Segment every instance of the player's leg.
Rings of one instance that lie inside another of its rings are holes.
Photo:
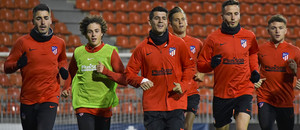
[[[39,104],[38,111],[37,119],[38,125],[37,123],[38,130],[52,130],[54,125],[57,111],[57,108],[58,104],[51,102],[44,102],[46,103]]]
[[[96,116],[95,125],[95,130],[110,130],[111,118],[109,117],[104,117]]]
[[[229,125],[231,122],[232,121],[231,118],[233,114],[234,103],[234,99],[225,99],[219,98],[214,96],[213,101],[213,116],[215,120],[214,125],[216,128],[216,130],[229,130]]]
[[[236,122],[236,129],[239,130],[247,130],[248,128],[249,123],[251,118],[252,104],[252,99],[253,99],[252,95],[243,95],[241,96],[236,98],[235,101],[236,104],[234,110],[235,108],[235,115],[234,115]]]
[[[261,102],[259,103],[258,104],[258,114],[259,124],[262,130],[270,130],[274,129],[273,126],[275,122],[276,114],[275,108],[267,103]]]
[[[178,110],[168,111],[167,114],[167,118],[166,116],[167,124],[167,129],[165,130],[180,130],[184,129],[184,110],[180,109],[176,109]]]
[[[197,113],[199,103],[200,99],[200,95],[199,94],[195,94],[195,95],[188,96],[188,106],[186,112],[186,116],[184,125],[184,129],[187,130],[191,130],[193,129],[193,125],[196,113]]]
[[[147,130],[165,130],[166,126],[166,122],[165,120],[166,116],[166,112],[164,111],[144,111],[144,125],[146,129]]]
[[[76,114],[78,126],[79,130],[95,130],[95,118],[97,118],[93,115],[88,113],[79,113],[77,114]]]
[[[276,111],[277,115],[276,118],[278,129],[279,130],[293,130],[294,126],[294,108],[277,108]]]
[[[20,110],[20,114],[22,126],[23,130],[37,130],[37,120],[36,116],[37,111],[34,109],[36,104],[32,105],[29,105],[21,104]]]

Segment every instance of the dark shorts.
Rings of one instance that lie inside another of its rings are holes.
[[[293,130],[294,124],[294,109],[293,107],[289,108],[281,108],[275,107],[267,103],[261,102],[259,103],[258,104],[258,113],[259,123],[262,130],[267,130],[274,129],[273,127],[275,123],[275,119],[277,124],[278,130]]]
[[[109,130],[110,128],[111,118],[109,117],[103,117],[97,116],[87,113],[79,113],[77,114],[76,114],[78,125],[79,130]]]
[[[145,111],[144,114],[144,125],[147,130],[177,130],[184,129],[184,119],[185,121],[184,114],[184,110],[178,109],[177,110],[169,111]]]
[[[186,101],[188,101],[187,108],[186,112],[193,112],[196,116],[198,108],[200,99],[200,95],[198,94],[193,94],[195,95],[188,96],[188,100]]]
[[[213,116],[215,120],[215,122],[214,126],[217,128],[223,127],[223,126],[232,122],[231,118],[233,115],[233,114],[237,115],[239,112],[243,112],[249,114],[251,117],[252,105],[252,99],[253,99],[252,95],[243,95],[241,96],[236,98],[226,99],[215,97],[213,99]],[[234,114],[233,112],[234,110]]]
[[[21,104],[20,113],[23,130],[52,130],[54,125],[55,120],[57,111],[57,108],[58,104],[51,102],[45,102],[45,103],[29,105]]]

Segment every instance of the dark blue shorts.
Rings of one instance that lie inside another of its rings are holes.
[[[188,96],[188,100],[186,101],[188,101],[187,108],[186,112],[193,112],[196,116],[198,108],[200,100],[200,95],[198,94],[193,94],[195,95]]]

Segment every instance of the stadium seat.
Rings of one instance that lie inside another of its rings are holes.
[[[153,8],[158,6],[165,7],[163,2],[159,1],[153,1],[152,5],[152,9]]]
[[[216,3],[215,2],[215,7],[213,11],[213,13],[218,14],[222,12],[222,3],[220,2]]]
[[[253,24],[254,22],[252,20],[250,15],[244,14],[246,15],[242,15],[241,17],[240,24],[243,26],[249,26]]]
[[[194,25],[193,27],[193,31],[192,36],[197,37],[198,36],[202,36],[200,37],[205,36],[206,36],[206,34],[204,30],[204,27],[200,25]]]
[[[121,110],[122,114],[133,114],[135,110],[135,108],[131,102],[123,102],[125,103],[121,103],[120,106],[121,106]]]
[[[84,11],[87,11],[91,10],[90,7],[89,2],[85,0],[76,0],[76,8],[80,9]]]
[[[291,20],[288,20],[287,26],[291,27],[298,26],[300,25],[300,16],[293,15],[295,16],[291,16],[290,19]]]
[[[4,73],[4,63],[5,61],[4,60],[0,60],[0,73]],[[0,86],[0,88],[1,88],[1,87]]]
[[[204,11],[203,12],[208,13],[212,13],[215,11],[212,11],[216,8],[214,8],[212,3],[208,2],[204,2],[203,5],[203,9]]]
[[[26,15],[27,12],[23,9],[15,9],[14,12],[14,20],[27,21],[27,13]]]
[[[135,36],[131,36],[129,39],[129,43],[131,47],[131,48],[135,48],[136,46],[142,42],[140,37]]]
[[[295,37],[300,37],[300,27],[294,27],[293,29],[293,33],[297,36]]]
[[[140,14],[136,12],[129,12],[128,17],[128,23],[142,23]]]
[[[92,11],[101,11],[102,8],[101,5],[100,1],[96,0],[90,0],[89,3],[89,9]]]
[[[136,96],[136,92],[134,88],[124,88],[123,91],[123,93],[125,97],[124,97],[126,101],[132,101],[130,102],[135,101],[136,101],[137,97]]]
[[[27,13],[27,19],[26,17],[27,21],[30,21],[31,22],[33,18],[33,14],[32,10],[28,10]]]
[[[14,1],[15,0],[2,0],[1,3],[4,8],[15,8]]]
[[[54,33],[56,34],[60,34],[58,33],[63,34],[70,34],[72,33],[68,31],[67,26],[63,23],[58,22],[56,23],[55,24]]]
[[[8,20],[6,21],[11,20],[9,21],[14,20],[14,18],[13,11],[10,9],[3,8],[5,9],[1,9],[0,12],[0,16],[1,20]]]
[[[128,31],[127,25],[119,23],[116,25],[116,34],[119,35],[128,35],[129,34]]]
[[[300,8],[296,5],[292,4],[294,5],[289,5],[289,11],[290,15],[298,15],[299,16],[300,15],[299,10],[300,12]]]
[[[142,24],[147,24],[149,19],[149,13],[144,12],[142,13],[141,14],[141,19],[139,23]]]
[[[248,14],[249,13],[251,9],[250,10],[250,5],[246,3],[241,3],[240,6],[240,10],[241,14]]]
[[[257,28],[256,26],[256,30],[255,33],[258,38],[261,38],[259,37],[263,38],[267,38],[268,37],[268,33],[265,27],[258,26]]]
[[[102,16],[106,21],[108,23],[115,23],[115,20],[114,13],[109,11],[104,11],[103,13],[102,11]]]
[[[255,14],[252,23],[253,21],[254,25],[267,26],[267,22],[264,17],[265,16],[259,15],[256,14],[256,16]]]
[[[33,23],[30,21],[28,21],[26,25],[27,27],[27,32],[30,32],[34,27]]]
[[[140,27],[138,24],[130,24],[129,27],[129,35],[140,35],[138,36],[142,35]]]
[[[191,13],[191,9],[190,8],[189,3],[182,1],[178,3],[178,6],[183,9],[183,11],[187,13]]]
[[[287,6],[282,4],[278,4],[277,7],[277,13],[280,14],[285,15],[289,15],[289,10]]]
[[[268,0],[256,0],[257,3],[259,3],[263,4],[268,3]]]
[[[300,2],[299,0],[298,0],[291,0],[294,4],[298,4],[299,6]]]
[[[268,3],[275,4],[277,4],[281,1],[279,0],[268,0]]]
[[[214,26],[208,25],[206,27],[206,36],[217,30],[218,29]]]
[[[300,112],[300,104],[296,103],[294,103],[294,112],[295,116],[299,116]]]
[[[125,1],[118,0],[120,1],[115,1],[115,11],[126,11],[127,9],[127,3],[126,5]]]
[[[3,45],[1,45],[0,48],[0,52],[9,52],[9,48]]]
[[[292,29],[287,29],[286,38],[296,38],[298,37],[294,34]]]
[[[186,34],[188,35],[192,35],[193,29],[191,26],[187,26],[186,29]]]
[[[249,14],[250,14],[254,15],[259,13],[263,11],[263,8],[261,4],[255,3],[256,4],[252,4],[251,9],[250,11],[249,9]]]
[[[142,32],[143,36],[147,36],[148,35],[150,30],[151,30],[151,26],[148,24],[143,24],[142,27]]]
[[[117,46],[124,48],[128,48],[129,44],[128,37],[122,36],[117,36],[116,43]]]
[[[171,10],[172,9],[176,6],[178,5],[174,2],[172,1],[167,1],[166,4],[166,6],[165,6],[167,10]]]
[[[203,115],[207,115],[207,114],[211,115],[212,113],[212,107],[211,103],[204,102],[200,102],[199,105],[199,107],[197,111],[197,114]]]
[[[195,12],[192,14],[198,13],[202,13],[203,12],[203,8],[201,4],[198,2],[191,2],[191,5],[189,10],[191,11],[189,12]]]
[[[109,24],[108,22],[107,26],[107,30],[106,34],[111,35],[116,35],[116,30],[114,24]]]
[[[205,24],[205,21],[202,15],[198,13],[193,13],[192,16],[192,22],[193,20],[194,24],[198,24],[202,25]],[[189,21],[188,21],[189,23],[191,22]]]
[[[1,35],[0,33],[0,44],[3,45],[8,46],[12,46],[10,35],[6,33],[2,33]]]
[[[10,87],[8,88],[7,89],[7,93],[8,99],[10,99],[14,101],[17,100],[19,100],[20,94],[20,89],[16,87]]]
[[[12,116],[10,117],[19,116],[20,112],[20,107],[19,103],[9,102],[6,104],[6,116]]]
[[[0,87],[0,104],[1,102],[6,100],[6,94],[7,96],[6,91],[4,88]]]
[[[70,35],[68,38],[68,44],[66,45],[77,47],[82,45],[81,42],[80,37],[77,35]]]
[[[142,12],[150,12],[152,10],[151,3],[148,1],[140,1],[139,4],[138,8],[139,7],[141,7],[137,9],[137,11]]]
[[[263,9],[264,9],[261,13],[261,14],[270,15],[274,15],[276,13],[274,5],[268,3],[264,5]]]
[[[101,15],[99,11],[95,11],[93,10],[88,13],[91,15],[96,15],[100,16]]]
[[[65,102],[63,106],[63,113],[68,115],[69,114],[73,114],[74,112],[73,107],[71,102]]]
[[[126,3],[128,4],[126,11],[137,11],[139,10],[137,9],[142,7],[139,7],[138,2],[134,0],[130,0]]]
[[[116,23],[129,23],[128,18],[128,17],[127,13],[123,12],[116,12],[116,21],[115,19]]]
[[[217,21],[216,16],[210,13],[206,13],[204,17],[206,18],[204,18],[207,25],[219,25]]]
[[[16,33],[30,33],[27,31],[26,24],[25,23],[18,21],[14,21],[13,24],[13,31],[11,32]]]
[[[40,1],[38,0],[27,0],[28,8],[30,8],[30,9],[35,7],[36,5],[40,4]]]
[[[143,107],[141,102],[137,102],[136,106],[137,114],[143,114]]]
[[[24,9],[28,9],[28,6],[26,5],[28,5],[26,1],[27,0],[14,0],[14,4],[15,8]]]
[[[203,88],[199,89],[200,98],[201,97],[202,97],[202,101],[212,101],[212,99],[213,93],[211,89],[207,88]]]

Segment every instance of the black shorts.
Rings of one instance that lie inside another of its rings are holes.
[[[242,96],[235,98],[227,99],[219,98],[214,96],[213,101],[213,116],[215,120],[215,122],[214,126],[217,128],[223,127],[223,126],[232,122],[231,118],[233,115],[233,110],[235,115],[236,115],[240,112],[244,112],[250,115],[251,117],[252,105],[252,99],[253,99],[252,95],[242,95]]]
[[[188,96],[188,100],[186,101],[188,101],[187,108],[186,112],[193,112],[196,116],[198,108],[200,99],[200,95],[198,94],[193,94],[195,95]]]
[[[145,111],[144,114],[144,125],[147,130],[177,130],[184,129],[184,119],[185,121],[184,115],[184,111],[181,109],[176,109],[178,110],[168,111]]]
[[[293,107],[289,108],[281,108],[275,107],[267,103],[261,102],[259,103],[258,104],[258,117],[260,126],[262,130],[265,130],[274,129],[273,127],[276,119],[277,127],[278,125],[278,130],[293,130],[294,126],[294,109]]]
[[[57,108],[58,104],[51,102],[45,102],[45,103],[29,105],[21,104],[20,113],[23,130],[36,130],[34,129],[43,130],[52,130],[54,125],[57,111]]]
[[[103,117],[97,116],[87,113],[79,113],[77,114],[76,114],[78,125],[79,130],[108,130],[110,129],[111,119],[110,117]]]

